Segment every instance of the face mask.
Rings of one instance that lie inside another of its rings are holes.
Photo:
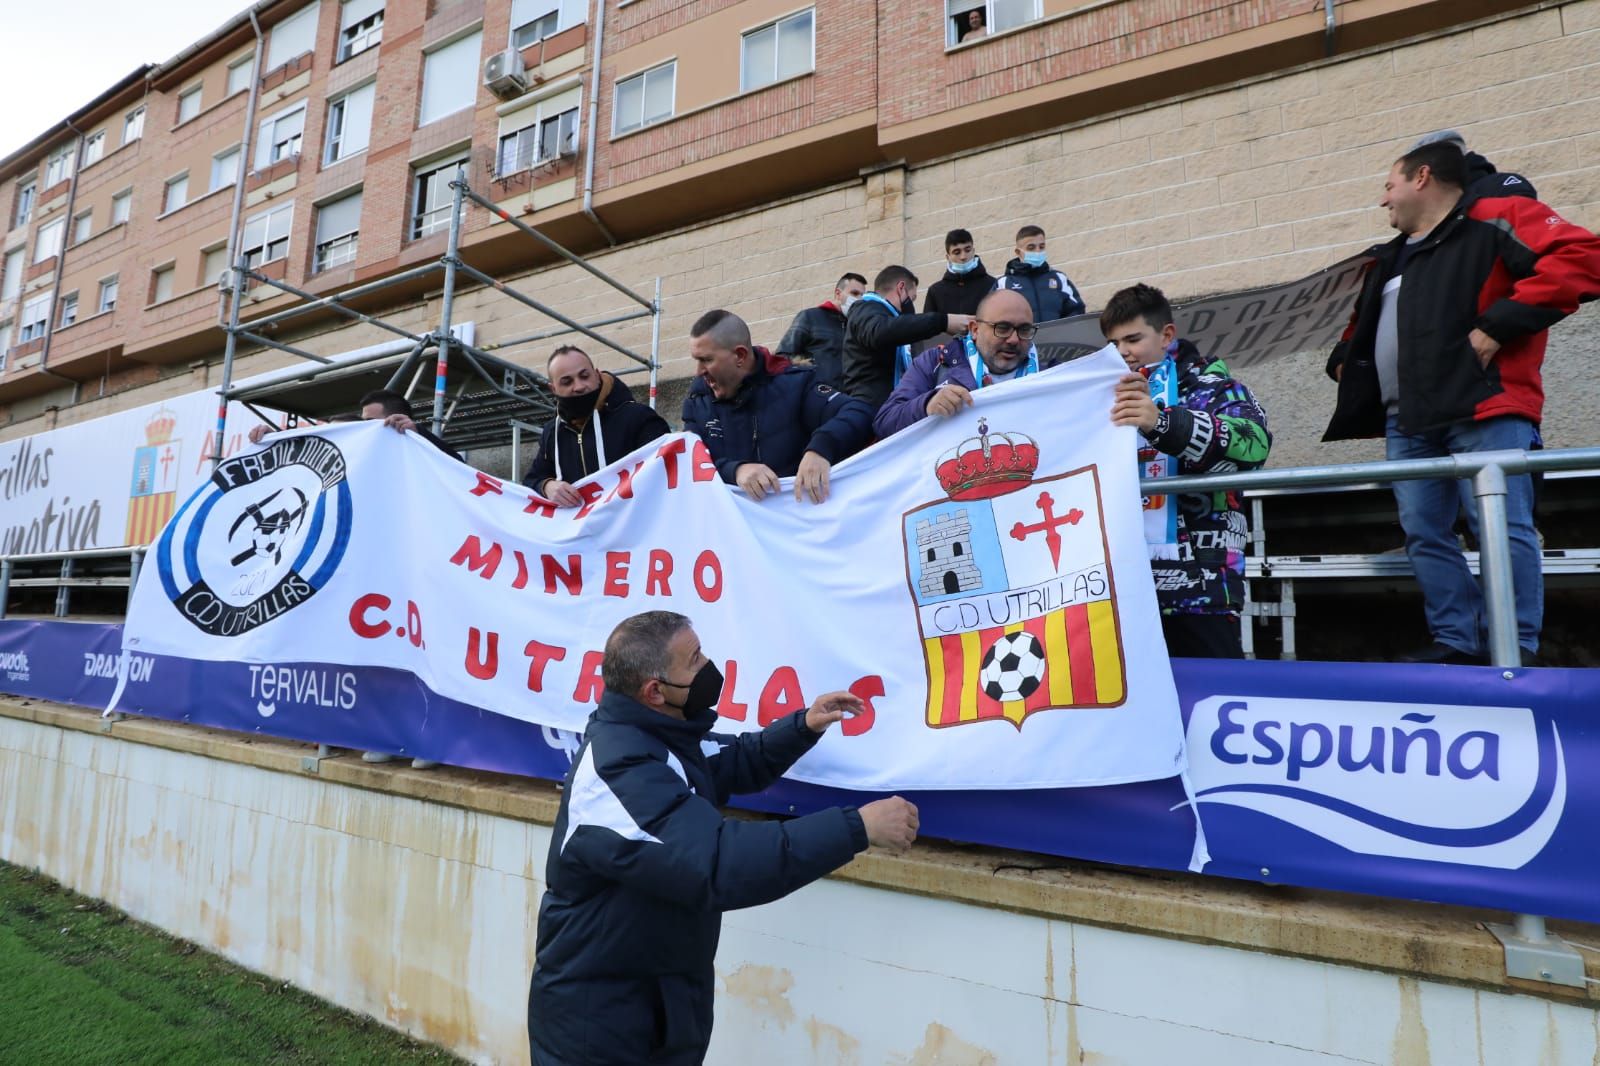
[[[1030,268],[1039,268],[1046,265],[1046,254],[1042,251],[1037,252],[1026,252],[1021,258],[1023,263]]]
[[[914,298],[908,297],[900,303],[900,311],[905,314],[916,314],[916,304]]]
[[[969,273],[978,267],[980,262],[979,257],[976,256],[962,263],[949,262],[949,268],[950,272],[963,275]]]
[[[858,301],[859,297],[853,295],[846,295],[842,300],[840,304],[841,311],[847,314],[852,306]]]
[[[716,706],[720,699],[724,683],[723,675],[714,662],[708,660],[704,666],[698,671],[688,686],[684,702],[680,706],[686,717],[702,714]],[[669,680],[657,678],[669,685],[676,684]]]
[[[584,394],[561,397],[557,397],[557,410],[562,419],[572,422],[581,422],[588,418],[595,409],[599,398],[600,390],[596,388]]]

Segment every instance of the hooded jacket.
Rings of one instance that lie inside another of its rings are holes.
[[[581,480],[646,443],[670,432],[667,422],[650,407],[635,400],[628,386],[609,372],[602,371],[595,412],[581,423],[573,423],[556,416],[541,431],[538,450],[523,480],[525,486],[542,496],[545,483],[553,479],[573,483]]]
[[[777,347],[778,353],[811,366],[819,383],[837,388],[840,384],[846,315],[833,301],[827,301],[817,306],[804,309],[797,314]]]
[[[1008,262],[1005,273],[998,281],[997,287],[1021,293],[1029,301],[1036,324],[1084,313],[1085,305],[1079,293],[1064,273],[1051,267],[1048,262],[1038,267],[1030,267],[1020,259],[1014,258]]]
[[[529,993],[529,1040],[547,1059],[573,1065],[699,1064],[707,1051],[713,1021],[714,967],[722,912],[772,902],[842,866],[869,843],[857,808],[834,808],[786,821],[725,819],[719,809],[734,794],[760,791],[776,781],[819,740],[804,723],[804,710],[785,716],[758,732],[724,735],[711,732],[718,719],[711,709],[679,721],[621,694],[607,691],[592,716],[567,778],[552,833],[538,922],[536,963]]]
[[[968,273],[960,274],[948,269],[940,280],[933,283],[925,295],[923,309],[924,313],[975,315],[979,305],[985,296],[995,288],[996,278],[989,274],[980,259],[979,265]]]

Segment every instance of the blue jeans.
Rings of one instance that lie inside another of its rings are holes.
[[[1465,510],[1473,537],[1478,537],[1478,511],[1471,481],[1442,479],[1395,482],[1393,486],[1410,561],[1423,593],[1427,623],[1435,640],[1469,654],[1480,654],[1486,646],[1483,596],[1451,532],[1459,508]],[[1537,651],[1542,623],[1543,601],[1542,557],[1532,518],[1533,492],[1529,475],[1507,476],[1506,507],[1519,642],[1523,649]],[[1469,452],[1529,448],[1536,432],[1532,423],[1517,416],[1503,416],[1470,423],[1458,423],[1416,435],[1401,433],[1391,415],[1387,426],[1387,457],[1391,460],[1434,458]]]

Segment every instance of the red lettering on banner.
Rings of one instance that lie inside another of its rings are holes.
[[[681,438],[669,440],[659,447],[655,454],[663,460],[666,473],[667,487],[670,491],[678,486],[678,458],[685,450],[685,442]]]
[[[566,649],[556,646],[547,645],[535,640],[531,640],[525,645],[524,654],[530,658],[527,685],[530,692],[541,692],[543,688],[543,674],[548,663],[563,661],[566,655]]]
[[[608,596],[625,598],[628,594],[628,572],[631,553],[626,551],[608,551],[606,555],[606,575],[603,586],[603,593]]]
[[[480,540],[477,535],[468,535],[460,548],[450,559],[451,564],[464,565],[469,569],[478,571],[480,577],[486,580],[492,579],[497,570],[503,555],[502,546],[497,542],[492,542],[488,551],[484,551]]]
[[[530,576],[526,558],[522,552],[514,549],[513,554],[517,564],[517,574],[512,585],[513,589],[521,590],[526,587]]]
[[[583,519],[590,513],[599,502],[604,493],[603,487],[597,483],[589,483],[575,487],[577,492],[584,501],[574,516],[575,519]]]
[[[603,659],[603,651],[589,651],[584,654],[578,680],[573,693],[573,701],[579,703],[597,703],[605,690],[601,674],[601,666]]]
[[[669,582],[673,569],[673,562],[670,553],[661,549],[652,549],[649,553],[645,592],[647,596],[657,595],[671,596]]]
[[[871,729],[875,720],[875,709],[872,702],[874,698],[883,697],[885,693],[883,679],[877,675],[869,675],[859,679],[849,687],[849,692],[864,701],[860,712],[854,716],[847,715],[840,723],[841,733],[846,736],[857,736],[865,733]]]
[[[499,480],[481,472],[475,472],[477,483],[471,491],[471,495],[478,497],[491,493],[502,496],[503,481]]]
[[[695,563],[693,573],[696,590],[702,600],[707,603],[714,603],[721,597],[723,578],[720,561],[713,551],[708,549],[701,552]],[[710,571],[710,580],[706,579],[706,571]]]
[[[469,627],[468,645],[464,662],[465,668],[469,675],[480,680],[489,680],[496,676],[498,668],[498,634],[492,631],[487,634],[487,640],[483,641],[483,634],[475,627]],[[479,648],[481,643],[486,645],[486,653]]]
[[[537,496],[529,497],[528,503],[524,510],[524,514],[536,514],[541,517],[548,518],[554,517],[557,508],[554,503]]]
[[[693,482],[703,482],[715,480],[718,476],[718,471],[707,447],[703,441],[697,440],[692,448],[692,466]]]
[[[545,590],[546,594],[555,594],[556,582],[558,578],[565,586],[568,593],[574,597],[582,593],[581,555],[573,554],[568,557],[567,569],[563,569],[558,561],[552,555],[542,555],[542,560]]]
[[[617,498],[628,499],[633,499],[633,480],[645,464],[641,461],[635,464],[632,470],[625,468],[619,468],[617,472],[619,480],[617,485],[606,498],[605,503]]]
[[[425,648],[420,617],[420,611],[415,602],[407,600],[406,636],[414,647]]]
[[[363,638],[374,639],[388,633],[392,627],[386,620],[374,622],[368,620],[367,615],[371,610],[386,611],[392,604],[392,599],[376,592],[360,596],[354,603],[349,613],[349,624],[356,635]]]
[[[782,717],[807,707],[795,668],[780,665],[773,673],[764,687],[759,700],[758,723],[765,728]]]
[[[725,663],[724,683],[717,707],[717,712],[720,717],[742,722],[747,719],[748,705],[734,700],[738,674],[737,662],[729,659]]]

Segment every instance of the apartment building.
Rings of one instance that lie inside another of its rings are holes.
[[[1152,279],[1179,297],[1302,276],[1386,234],[1375,204],[1379,177],[1409,136],[1458,125],[1504,167],[1533,175],[1546,199],[1588,225],[1599,225],[1600,0],[1531,4],[1492,0],[812,0],[264,0],[164,63],[135,71],[0,163],[0,208],[7,212],[0,317],[0,439],[156,398],[162,388],[214,386],[222,348],[218,281],[232,256],[307,293],[326,294],[437,259],[444,253],[452,176],[463,163],[474,189],[640,288],[662,277],[666,377],[688,376],[681,335],[701,311],[720,304],[741,312],[771,344],[795,310],[824,297],[839,273],[906,261],[931,281],[941,269],[943,231],[965,224],[996,271],[1019,221],[1042,221],[1052,234],[1051,255],[1095,301],[1133,280]],[[503,222],[480,210],[468,216],[462,256],[482,269],[538,288],[576,315],[604,312],[604,297]],[[361,305],[426,328],[436,282],[397,286]],[[528,325],[532,313],[468,294],[461,314],[478,319],[487,339]],[[324,323],[302,342],[316,351],[354,347],[365,334]],[[296,300],[257,288],[247,318]],[[271,352],[242,356],[240,372],[282,364]],[[543,351],[510,354],[535,365]]]

